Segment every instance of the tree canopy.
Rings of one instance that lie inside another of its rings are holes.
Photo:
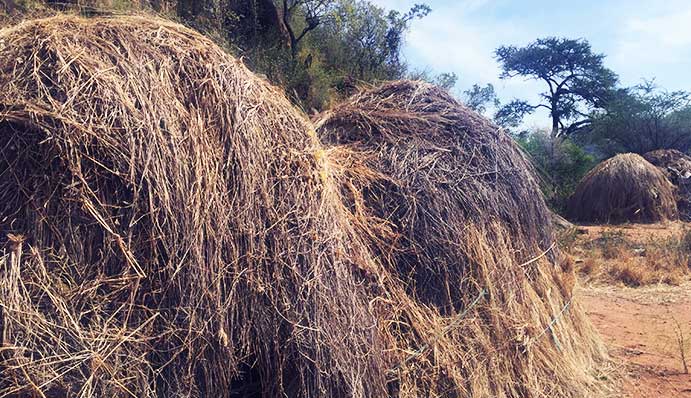
[[[668,91],[658,88],[653,81],[645,81],[643,84],[628,88],[618,90],[605,109],[595,113],[592,118],[593,124],[590,134],[590,142],[594,144],[606,155],[612,155],[623,152],[632,152],[642,154],[655,149],[677,149],[687,153],[691,147],[691,93],[683,91]]]
[[[589,110],[602,107],[606,102],[609,95],[617,83],[617,75],[603,65],[604,55],[593,52],[590,45],[586,40],[549,37],[538,39],[524,47],[508,46],[499,47],[494,53],[502,68],[501,78],[526,77],[544,82],[548,89],[540,94],[541,101],[535,105],[522,100],[516,100],[509,103],[503,113],[504,118],[511,119],[507,114],[513,114],[513,120],[539,108],[547,109],[552,121],[551,136],[570,135],[580,130],[589,123]]]

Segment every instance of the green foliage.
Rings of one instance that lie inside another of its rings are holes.
[[[632,152],[642,154],[655,149],[677,149],[686,153],[691,147],[691,93],[683,91],[669,92],[658,88],[653,81],[646,81],[641,85],[618,90],[609,102],[604,110],[593,114],[593,124],[589,136],[590,142],[598,147],[606,155],[612,155],[623,152]]]
[[[400,56],[403,37],[413,20],[426,16],[431,10],[428,6],[416,4],[406,13],[386,10],[366,0],[339,0],[333,7],[332,17],[319,26],[304,40],[296,62],[286,73],[288,90],[297,92],[301,103],[308,109],[322,110],[334,99],[351,94],[355,86],[360,82],[371,82],[400,79],[406,75],[407,67]],[[310,91],[294,89],[305,84],[310,84]],[[454,76],[446,76],[445,84],[449,84],[449,80],[456,80]]]
[[[458,76],[454,73],[444,73],[433,75],[429,70],[425,69],[418,69],[407,73],[406,79],[407,78],[411,80],[418,80],[427,82],[435,85],[445,90],[450,91],[454,88],[458,80]]]
[[[335,11],[336,18],[333,22],[323,27],[315,34],[310,42],[310,48],[321,52],[330,63],[326,66],[336,73],[356,79],[368,81],[402,74],[401,67],[397,62],[398,47],[390,48],[387,39],[390,29],[395,29],[390,24],[385,10],[367,1],[341,1]]]
[[[603,65],[604,55],[593,53],[589,43],[585,40],[548,37],[537,40],[524,47],[506,46],[499,47],[495,52],[497,60],[501,63],[502,71],[501,78],[526,77],[542,81],[547,85],[547,90],[540,94],[542,101],[538,104],[531,105],[523,101],[521,106],[508,107],[503,114],[508,120],[520,120],[527,110],[544,108],[549,111],[552,121],[552,137],[572,135],[589,123],[586,110],[600,108],[617,82],[617,75]],[[514,108],[521,111],[513,116],[506,115]]]
[[[337,0],[279,0],[280,8],[281,21],[288,35],[292,59],[295,61],[300,50],[301,42],[306,36],[310,32],[332,19]]]
[[[567,198],[573,193],[578,183],[587,172],[597,164],[596,159],[571,140],[567,138],[552,138],[548,132],[543,130],[537,130],[517,139],[518,143],[530,156],[541,178],[541,186],[546,199],[551,208],[559,212],[564,210]]]
[[[286,32],[283,36],[284,43],[276,33],[270,36],[250,37],[246,34],[234,37],[233,42],[237,44],[246,61],[254,71],[265,74],[273,82],[285,88],[290,97],[307,111],[321,111],[340,98],[351,94],[359,82],[400,79],[406,75],[407,67],[400,56],[403,37],[413,20],[422,18],[431,11],[426,5],[415,5],[407,12],[387,11],[367,0],[301,1],[292,0],[286,3],[280,2],[281,6],[292,7],[286,24]],[[240,27],[247,24],[241,20],[235,24]]]
[[[525,101],[516,99],[500,107],[495,114],[494,119],[497,124],[510,130],[519,127],[524,117],[534,111],[534,107]]]
[[[485,113],[489,105],[490,106],[498,109],[500,102],[498,98],[493,85],[488,83],[485,87],[475,84],[469,89],[463,92],[466,105],[472,109],[480,113]]]
[[[75,10],[90,15],[113,12],[151,10],[178,20],[204,33],[242,59],[256,73],[265,75],[271,82],[285,88],[286,92],[296,103],[307,111],[321,111],[340,98],[352,94],[356,86],[361,83],[400,79],[407,75],[407,66],[400,55],[405,35],[413,21],[424,17],[432,11],[426,4],[415,4],[406,12],[385,9],[368,0],[122,0],[64,0],[58,4],[39,0],[14,0],[6,2],[0,1],[0,25],[14,15],[34,15],[33,10],[48,10],[37,15],[55,13],[51,6],[61,10]],[[436,83],[448,88],[455,84],[456,74],[441,74]]]

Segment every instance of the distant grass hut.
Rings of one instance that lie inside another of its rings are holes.
[[[648,161],[659,168],[676,188],[675,194],[680,217],[686,220],[691,220],[691,157],[681,151],[673,149],[659,149],[644,154],[643,157]]]
[[[679,216],[674,195],[674,188],[663,172],[639,155],[629,153],[618,155],[599,164],[584,177],[567,203],[567,217],[574,221],[600,223],[613,223],[636,222],[649,223],[675,219]]]

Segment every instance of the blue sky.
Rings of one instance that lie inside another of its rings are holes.
[[[433,73],[454,72],[460,77],[455,92],[461,92],[475,83],[492,83],[503,101],[515,98],[534,99],[542,87],[539,83],[519,79],[499,80],[499,67],[493,57],[493,52],[499,45],[524,45],[539,37],[552,36],[587,39],[595,51],[606,54],[605,64],[619,74],[622,85],[628,86],[640,83],[643,78],[655,78],[658,85],[670,90],[691,90],[691,0],[592,0],[570,1],[520,0],[374,0],[372,2],[388,9],[407,10],[415,3],[423,2],[431,6],[433,12],[423,19],[414,21],[406,40],[404,54],[412,68],[428,69]],[[536,115],[527,121],[534,126],[543,124],[544,115]]]

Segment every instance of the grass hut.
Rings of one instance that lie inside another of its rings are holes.
[[[581,222],[606,223],[641,222],[647,223],[676,219],[678,215],[673,186],[663,172],[639,155],[630,153],[618,155],[602,162],[587,174],[581,181],[567,203],[567,217],[572,220]]]
[[[343,397],[380,397],[386,395],[397,340],[379,329],[383,319],[395,319],[395,314],[373,301],[384,290],[370,275],[376,274],[375,264],[353,230],[334,184],[330,182],[319,142],[308,120],[283,96],[202,35],[179,25],[150,17],[82,18],[64,16],[26,22],[0,31],[0,230],[5,249],[0,264],[0,397],[227,397],[238,396]]]
[[[660,169],[668,178],[676,188],[675,194],[680,217],[687,221],[691,220],[691,157],[678,150],[672,149],[661,149],[649,152],[643,155],[646,160]]]
[[[456,101],[445,91],[423,82],[400,81],[365,90],[322,116],[317,123],[319,136],[330,146],[330,157],[339,160],[341,188],[362,235],[369,238],[371,250],[402,282],[409,296],[433,309],[443,328],[434,350],[421,350],[418,359],[434,363],[440,370],[435,381],[420,371],[407,388],[416,388],[414,395],[492,397],[585,396],[598,395],[602,385],[592,378],[603,359],[601,348],[580,308],[572,299],[573,272],[555,247],[550,215],[528,162],[515,143],[494,124]],[[445,345],[459,349],[444,350]]]

